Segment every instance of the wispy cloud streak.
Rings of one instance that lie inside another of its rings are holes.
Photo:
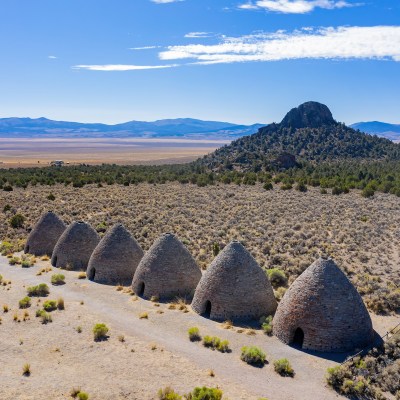
[[[99,71],[131,71],[144,70],[161,69],[177,67],[179,66],[178,64],[160,65],[147,66],[141,65],[137,65],[115,64],[106,64],[104,65],[76,65],[71,68],[74,69],[80,70]]]

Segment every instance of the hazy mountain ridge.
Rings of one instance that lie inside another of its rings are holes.
[[[377,121],[370,121],[368,122],[360,122],[350,125],[353,128],[371,134],[376,134],[377,136],[384,137],[391,140],[396,141],[400,141],[400,124],[391,124],[383,122]]]
[[[211,170],[237,169],[258,171],[263,169],[267,169],[273,165],[285,165],[285,168],[294,166],[303,161],[315,163],[349,160],[369,161],[378,160],[400,160],[400,144],[396,144],[389,140],[358,131],[334,120],[328,106],[315,102],[307,102],[289,111],[280,123],[274,123],[259,129],[258,132],[249,136],[240,138],[197,161],[197,163]]]
[[[99,137],[154,138],[164,138],[173,137],[199,139],[233,139],[251,134],[266,124],[239,125],[226,122],[208,121],[186,118],[158,120],[153,122],[135,121],[112,125],[96,123],[84,123],[50,120],[46,118],[39,118],[35,119],[27,118],[4,118],[0,120],[0,137],[22,137],[31,138],[35,137],[64,138],[72,137],[93,138]]]

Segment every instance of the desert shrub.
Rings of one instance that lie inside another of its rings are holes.
[[[48,287],[47,284],[43,283],[40,284],[36,286],[28,287],[27,290],[29,296],[32,297],[32,296],[43,297],[47,296],[50,292]]]
[[[219,254],[220,250],[220,247],[218,243],[213,243],[212,250],[213,256],[215,257]]]
[[[190,329],[189,327],[188,333],[190,341],[199,341],[201,340],[201,336],[200,333],[199,328],[195,327],[191,327]]]
[[[290,363],[286,358],[282,358],[274,361],[274,370],[279,374],[282,376],[294,376],[294,371],[290,364]]]
[[[11,208],[11,205],[7,204],[3,207],[3,213],[5,213],[11,210],[12,206]]]
[[[57,309],[57,302],[54,300],[46,300],[43,304],[43,309],[48,312],[49,312],[53,311]]]
[[[33,266],[33,264],[32,260],[27,259],[23,259],[25,260],[22,260],[21,265],[22,268],[29,268]]]
[[[50,193],[47,197],[48,200],[53,201],[55,200],[55,195],[52,193]]]
[[[277,268],[273,268],[267,270],[268,277],[273,287],[276,288],[287,285],[287,278],[284,272],[284,271],[281,270]]]
[[[37,310],[36,313],[36,317],[40,317],[42,324],[46,324],[52,322],[52,318],[51,315],[44,310]]]
[[[15,214],[15,215],[11,217],[10,222],[10,226],[13,228],[19,228],[23,227],[24,221],[25,221],[25,217],[23,215],[19,214]]]
[[[229,345],[229,341],[225,340],[221,340],[221,339],[215,336],[204,336],[203,339],[203,346],[209,348],[213,350],[217,350],[224,353],[225,352],[229,352],[230,350]]]
[[[14,245],[11,243],[7,241],[4,241],[0,243],[0,251],[3,256],[7,256],[8,254],[12,254],[14,250]]]
[[[307,192],[308,188],[307,187],[304,183],[298,183],[295,188],[298,191],[303,192]]]
[[[88,400],[89,398],[89,394],[85,392],[79,392],[77,395],[77,399],[80,400]]]
[[[177,393],[170,387],[167,387],[163,389],[159,389],[158,394],[158,399],[161,400],[182,400],[182,396],[181,396]]]
[[[278,288],[274,291],[274,294],[277,301],[280,301],[283,297],[287,290],[285,287],[280,287]]]
[[[251,365],[258,365],[260,366],[264,365],[266,358],[266,354],[259,348],[255,346],[244,346],[241,350],[241,360]]]
[[[291,183],[285,183],[281,185],[280,189],[283,190],[291,190],[293,187]]]
[[[265,334],[269,335],[270,336],[272,335],[273,329],[272,322],[273,318],[270,314],[270,316],[262,317],[260,320],[261,326]]]
[[[19,308],[21,309],[25,309],[30,307],[31,305],[31,298],[27,296],[25,297],[19,301]]]
[[[372,187],[368,186],[367,186],[362,190],[361,195],[366,198],[373,197],[375,193],[374,189]]]
[[[196,387],[190,394],[186,396],[187,400],[221,400],[223,395],[223,393],[220,389],[216,388],[200,387]]]
[[[15,265],[21,263],[21,260],[17,257],[13,257],[11,258],[10,258],[8,262],[9,262],[9,265]]]
[[[270,191],[268,190],[273,190],[273,186],[271,182],[269,181],[267,182],[265,182],[263,186],[264,190]]]
[[[103,323],[97,323],[93,328],[93,330],[94,340],[97,341],[105,340],[107,337],[107,333],[109,332],[109,328]]]
[[[65,284],[65,276],[62,274],[53,274],[51,278],[51,283],[54,285],[60,285]]]

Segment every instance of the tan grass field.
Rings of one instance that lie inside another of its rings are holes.
[[[228,141],[220,140],[159,139],[108,139],[104,138],[88,139],[77,138],[59,139],[44,138],[40,139],[32,139],[0,138],[0,168],[42,166],[48,165],[52,160],[62,160],[71,164],[92,164],[111,163],[128,165],[133,164],[163,164],[188,162],[213,151]]]

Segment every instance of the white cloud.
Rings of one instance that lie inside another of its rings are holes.
[[[52,55],[49,55],[48,58],[51,59],[57,59],[57,57]]]
[[[184,35],[185,38],[205,38],[214,37],[215,35],[214,33],[210,32],[190,32]]]
[[[239,6],[239,8],[244,9],[264,9],[268,11],[274,12],[298,14],[302,14],[310,12],[317,8],[330,9],[334,9],[357,6],[361,4],[349,3],[343,0],[258,0],[258,1],[246,3]]]
[[[159,4],[164,4],[178,2],[185,1],[183,0],[150,0],[154,3]]]
[[[206,45],[196,44],[169,46],[167,50],[159,53],[159,59],[164,60],[176,60],[189,59],[193,60],[198,64],[209,64],[243,62],[260,61],[272,61],[296,59],[384,59],[400,61],[400,26],[376,26],[372,27],[328,27],[315,29],[309,28],[289,33],[284,31],[278,31],[274,33],[259,33],[233,38],[224,38],[216,45]]]
[[[179,66],[178,64],[160,65],[149,66],[139,65],[112,64],[107,64],[103,65],[76,65],[71,68],[76,69],[80,69],[94,71],[125,71],[142,70],[161,69],[177,67]]]
[[[141,47],[137,47],[129,48],[129,50],[146,50],[160,48],[160,46],[143,46]]]

